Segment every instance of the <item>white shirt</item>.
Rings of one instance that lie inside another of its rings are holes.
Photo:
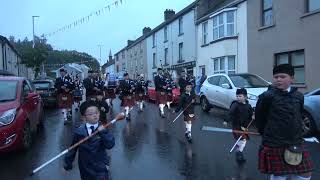
[[[86,123],[86,127],[89,135],[93,134],[92,133],[92,131],[90,127],[93,126],[94,126],[95,131],[97,129],[99,124],[98,123],[94,124],[92,124]]]
[[[291,91],[291,87],[289,85],[289,89],[288,87],[287,92],[290,92]]]

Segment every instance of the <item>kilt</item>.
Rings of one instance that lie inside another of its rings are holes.
[[[167,96],[165,92],[156,92],[156,99],[158,104],[166,104],[167,100]]]
[[[171,93],[167,93],[167,100],[168,102],[172,102],[173,100],[173,94]]]
[[[132,95],[128,96],[124,96],[122,100],[121,105],[123,107],[130,106],[128,107],[133,107],[135,104],[134,96]]]
[[[115,99],[116,98],[115,89],[108,89],[106,90],[105,91],[105,98],[110,99]]]
[[[144,93],[136,93],[135,96],[135,100],[140,102],[145,100],[146,99],[146,95],[145,97]]]
[[[73,97],[72,94],[68,93],[60,93],[62,94],[58,94],[58,107],[61,108],[72,108],[73,101]]]
[[[195,115],[193,114],[187,114],[189,115],[184,115],[184,121],[187,121],[185,122],[190,121],[194,121],[195,119]]]
[[[74,97],[74,101],[76,102],[80,102],[82,99],[82,91],[80,90],[75,90],[73,95]]]
[[[295,166],[287,164],[284,159],[284,153],[285,149],[284,147],[276,148],[261,145],[259,152],[259,164],[258,169],[259,169],[261,173],[268,174],[273,174],[276,176],[290,175],[292,174],[297,175],[310,172],[313,170],[313,163],[311,160],[310,154],[303,146],[303,156],[301,164]]]

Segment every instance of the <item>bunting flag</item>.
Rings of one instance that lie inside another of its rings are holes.
[[[88,15],[84,16],[73,22],[64,26],[61,27],[63,28],[58,28],[58,29],[52,32],[45,34],[42,35],[46,38],[47,38],[52,36],[60,32],[63,32],[72,28],[74,28],[84,23],[86,23],[93,19],[92,17],[95,15],[95,16],[99,16],[108,11],[105,11],[108,9],[109,13],[111,11],[111,7],[113,6],[118,7],[120,2],[122,5],[124,0],[115,0],[115,1],[109,4],[102,8],[92,12]]]

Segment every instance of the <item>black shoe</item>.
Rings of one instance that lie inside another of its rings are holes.
[[[238,163],[242,163],[246,162],[246,158],[245,160],[244,156],[242,152],[236,152],[236,160]]]

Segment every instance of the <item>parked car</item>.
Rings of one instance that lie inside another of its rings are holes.
[[[44,106],[49,107],[47,106],[54,107],[57,105],[57,97],[54,86],[54,81],[52,80],[34,80],[33,83],[36,89],[36,91],[41,97],[44,103]]]
[[[156,101],[156,95],[155,86],[153,81],[150,81],[149,84],[148,90],[149,100],[154,101]],[[180,92],[180,88],[175,88],[172,90],[173,94],[173,104],[178,104],[179,102]]]
[[[5,76],[7,77],[0,77],[0,153],[11,151],[15,149],[22,148],[26,149],[30,148],[32,141],[32,134],[41,126],[43,115],[43,104],[40,95],[37,94],[34,86],[31,81],[23,77]]]
[[[315,135],[320,141],[320,88],[313,91],[306,94],[305,93],[304,106],[303,119],[304,125],[304,129],[305,133],[311,135]]]
[[[257,100],[259,95],[266,91],[270,83],[262,78],[256,75],[247,73],[241,74],[216,74],[208,77],[204,82],[200,90],[200,100],[201,106],[203,111],[207,112],[214,106],[216,106],[225,109],[229,109],[231,104],[236,98],[236,90],[239,88],[246,88],[248,95],[248,100],[252,107],[255,108]]]

